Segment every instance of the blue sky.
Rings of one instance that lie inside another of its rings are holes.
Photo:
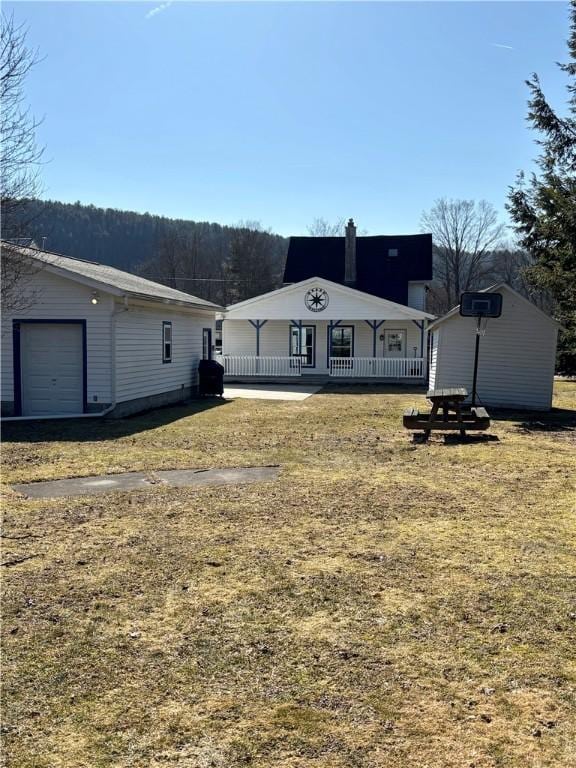
[[[554,62],[567,59],[568,2],[225,3],[154,2],[4,2],[4,9],[29,26],[29,42],[45,57],[29,78],[26,95],[35,115],[45,118],[38,135],[49,161],[43,168],[44,197],[222,223],[256,220],[282,234],[303,234],[314,217],[352,217],[370,234],[419,231],[420,214],[441,196],[490,200],[504,214],[505,193],[519,169],[528,169],[537,151],[525,120],[527,91],[523,79],[537,70],[552,101],[560,106],[565,100],[564,79]]]

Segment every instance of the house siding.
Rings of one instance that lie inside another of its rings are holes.
[[[434,389],[436,385],[438,367],[439,353],[439,346],[441,333],[441,329],[437,329],[431,333],[432,337],[430,355],[430,370],[429,383],[430,389]]]
[[[207,312],[205,316],[177,310],[172,307],[160,308],[149,308],[131,307],[125,312],[120,312],[116,317],[116,402],[120,403],[182,389],[187,394],[196,387],[198,363],[202,355],[202,328],[211,328],[214,339],[215,315]],[[162,324],[165,320],[172,323],[172,361],[164,364],[162,349]]]
[[[557,333],[557,326],[537,309],[507,290],[503,290],[503,310],[500,318],[489,320],[485,335],[480,340],[478,378],[478,394],[480,402],[486,405],[544,410],[551,408]],[[437,349],[436,357],[432,356],[430,382],[434,388],[462,386],[472,390],[476,320],[456,314],[443,322],[440,327],[433,331]]]
[[[303,285],[297,284],[282,292],[258,298],[241,306],[233,306],[228,309],[226,317],[231,320],[249,319],[288,320],[301,320],[305,323],[312,322],[320,322],[324,320],[352,318],[356,320],[365,319],[382,319],[387,316],[402,315],[402,309],[410,310],[370,295],[350,291],[342,286],[326,284],[321,279],[317,283],[310,281]],[[317,286],[326,289],[329,297],[328,306],[321,312],[315,312],[308,309],[304,301],[307,291]]]
[[[111,356],[112,298],[103,292],[97,305],[91,303],[92,289],[53,274],[40,268],[27,283],[26,290],[30,297],[31,306],[22,311],[2,313],[1,400],[8,411],[14,402],[13,339],[12,334],[13,320],[45,320],[50,321],[65,320],[86,320],[87,364],[87,399],[89,407],[100,407],[110,402],[112,389],[110,364]]]
[[[407,305],[412,308],[423,311],[426,311],[426,285],[423,283],[408,283],[408,298]]]

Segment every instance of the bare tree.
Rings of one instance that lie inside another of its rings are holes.
[[[422,215],[421,222],[423,231],[432,232],[434,247],[434,284],[432,288],[432,297],[433,311],[444,312],[458,303],[461,292],[485,287],[493,271],[492,253],[500,244],[504,236],[505,226],[498,222],[498,216],[493,206],[485,201],[476,202],[469,200],[448,200],[443,198],[436,201],[432,209]]]
[[[229,284],[230,299],[235,302],[270,291],[280,286],[281,282],[282,255],[277,243],[271,236],[271,230],[264,230],[258,221],[240,222],[232,232],[229,257],[226,266],[226,273]]]
[[[340,236],[344,236],[345,226],[346,222],[344,218],[340,218],[332,223],[321,217],[318,217],[313,220],[312,224],[307,227],[308,233],[311,236],[317,237]]]
[[[26,211],[28,201],[39,193],[38,167],[44,150],[36,144],[36,130],[39,124],[24,103],[24,82],[31,69],[38,61],[38,53],[26,46],[26,29],[21,25],[16,25],[13,16],[1,15],[0,22],[0,206],[2,233],[3,239],[26,238],[29,223]],[[35,262],[27,256],[25,250],[5,248],[2,256],[2,305],[4,310],[20,308],[27,302],[22,286],[37,267]]]
[[[553,299],[549,293],[532,285],[528,278],[528,270],[535,264],[535,258],[527,251],[516,246],[510,246],[494,251],[492,258],[494,279],[499,282],[505,282],[520,293],[520,294],[534,303],[541,309],[551,314],[554,307]]]

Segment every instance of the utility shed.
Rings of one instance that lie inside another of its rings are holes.
[[[20,259],[26,271],[18,303],[10,309],[4,305],[2,315],[2,412],[6,417],[121,416],[187,399],[195,393],[199,359],[211,357],[216,311],[223,308],[202,299],[109,266],[31,248],[23,248],[2,242],[3,257]]]
[[[482,405],[498,407],[544,410],[551,409],[555,366],[558,323],[505,283],[489,287],[486,291],[501,293],[503,297],[502,313],[500,318],[488,320],[485,334],[480,340],[477,392]],[[431,324],[430,389],[462,386],[472,391],[475,339],[477,319],[472,317],[461,317],[458,306]]]

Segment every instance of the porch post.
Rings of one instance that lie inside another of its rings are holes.
[[[420,330],[420,357],[423,358],[424,356],[424,338],[425,320],[420,321],[412,320],[412,321]]]
[[[377,338],[377,330],[384,324],[385,320],[378,321],[376,320],[370,321],[369,319],[364,321],[372,328],[373,334],[373,358],[376,358]]]
[[[255,328],[256,332],[256,357],[260,357],[260,330],[267,322],[267,320],[249,320],[249,323]]]

